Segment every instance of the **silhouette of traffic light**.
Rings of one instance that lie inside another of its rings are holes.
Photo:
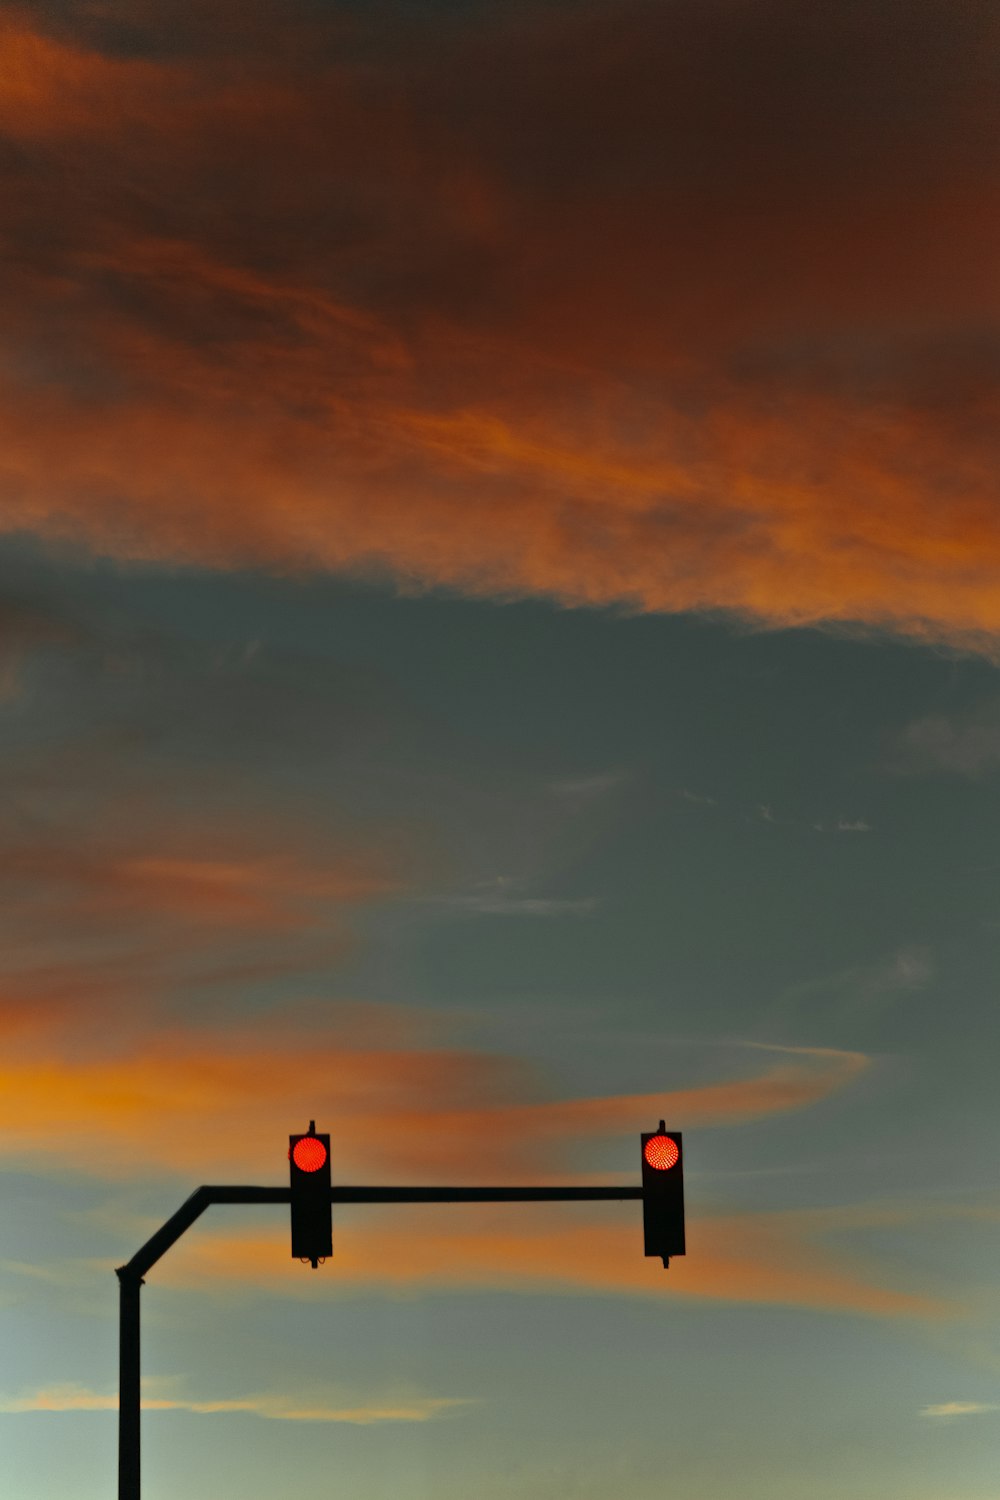
[[[289,1155],[291,1197],[291,1251],[293,1258],[309,1262],[314,1269],[332,1253],[330,1135],[315,1133],[315,1121],[311,1121],[307,1134],[290,1136]]]
[[[685,1242],[682,1135],[677,1132],[667,1132],[662,1119],[658,1131],[641,1135],[644,1237],[646,1256],[659,1256],[667,1268],[670,1257],[685,1254]]]

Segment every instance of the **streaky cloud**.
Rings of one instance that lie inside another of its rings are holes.
[[[402,1422],[425,1422],[471,1404],[475,1398],[439,1397],[415,1397],[347,1406],[318,1404],[315,1399],[298,1401],[293,1398],[271,1395],[199,1400],[144,1395],[140,1406],[147,1412],[179,1411],[203,1415],[236,1414],[253,1415],[272,1420],[345,1423],[356,1425]],[[57,1385],[42,1388],[18,1397],[0,1397],[0,1413],[49,1413],[118,1411],[118,1395],[100,1394],[80,1385]]]
[[[921,1416],[933,1418],[952,1418],[964,1416],[987,1414],[994,1414],[1000,1411],[1000,1403],[990,1403],[967,1401],[951,1401],[924,1407],[921,1411]]]

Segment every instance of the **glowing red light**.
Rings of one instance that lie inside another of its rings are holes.
[[[679,1158],[679,1150],[676,1140],[666,1135],[658,1134],[651,1137],[647,1142],[644,1149],[645,1160],[652,1167],[658,1170],[668,1170],[676,1164]]]
[[[302,1137],[295,1143],[292,1153],[292,1158],[296,1166],[303,1172],[315,1172],[325,1165],[327,1158],[327,1150],[323,1142],[313,1137]]]

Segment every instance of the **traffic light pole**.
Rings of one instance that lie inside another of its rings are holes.
[[[141,1500],[140,1431],[140,1294],[145,1274],[211,1204],[291,1204],[291,1188],[216,1185],[199,1187],[126,1264],[116,1269],[120,1290],[119,1500]],[[378,1187],[341,1185],[330,1188],[330,1203],[491,1203],[643,1200],[643,1187]]]
[[[143,1282],[141,1276],[127,1274],[125,1266],[117,1271],[120,1287],[120,1388],[119,1415],[119,1500],[140,1495],[140,1292]]]

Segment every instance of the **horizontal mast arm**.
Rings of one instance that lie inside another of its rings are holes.
[[[642,1200],[642,1186],[533,1186],[517,1187],[385,1186],[339,1185],[331,1188],[331,1203],[490,1203]],[[291,1202],[291,1188],[244,1185],[204,1185],[199,1187],[117,1273],[120,1278],[142,1277],[211,1204],[287,1204]]]

